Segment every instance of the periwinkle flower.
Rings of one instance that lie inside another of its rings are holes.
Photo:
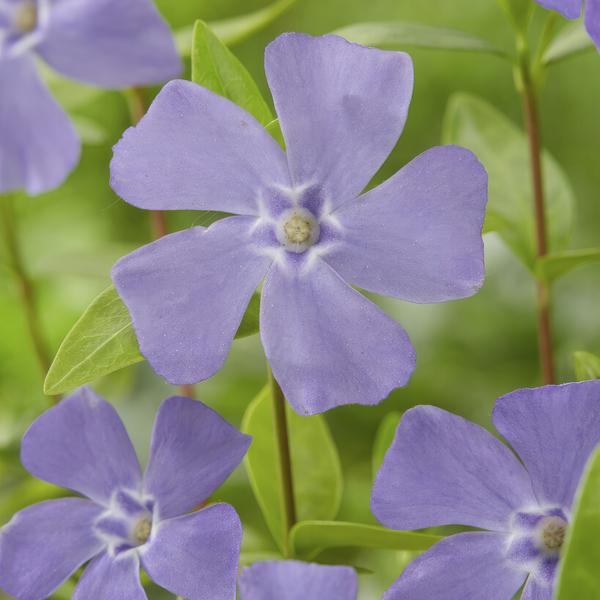
[[[521,600],[551,600],[560,552],[569,524],[574,496],[586,462],[600,440],[600,380],[516,391],[498,399],[493,414],[494,426],[510,444],[521,460],[505,445],[479,426],[432,406],[416,407],[405,414],[375,482],[372,497],[372,511],[383,525],[400,530],[452,524],[477,527],[486,531],[462,533],[445,538],[410,564],[385,595],[385,600],[435,600],[463,600],[468,599],[511,600],[525,582]]]
[[[256,563],[242,571],[239,581],[240,600],[356,600],[357,592],[357,580],[355,571],[351,567],[341,566],[333,566],[290,560],[285,561],[268,561]]]
[[[359,46],[332,35],[316,37],[300,34],[283,34],[266,49],[266,72],[286,142],[287,154],[252,116],[223,97],[190,82],[176,81],[166,85],[138,126],[128,130],[116,147],[111,167],[113,189],[129,203],[147,209],[212,209],[239,214],[223,219],[206,229],[199,227],[169,235],[121,259],[113,269],[113,280],[131,314],[142,352],[156,371],[171,383],[191,383],[208,378],[221,368],[252,293],[264,278],[260,316],[262,341],[273,373],[294,409],[301,414],[315,414],[345,403],[376,404],[394,388],[406,384],[414,368],[415,354],[404,330],[350,285],[415,302],[440,302],[473,295],[482,283],[484,269],[481,231],[487,192],[487,174],[471,152],[451,145],[426,151],[381,186],[360,195],[393,148],[405,123],[413,85],[412,63],[408,55]]]
[[[535,0],[544,7],[558,12],[568,19],[577,19],[581,16],[582,10],[582,5],[584,5],[585,21],[586,28],[590,36],[600,51],[600,0],[585,0],[585,3],[581,0]]]
[[[179,75],[181,66],[170,31],[150,0],[0,0],[0,193],[24,188],[32,195],[57,187],[77,163],[80,151],[79,139],[67,116],[51,95],[37,73],[35,58],[40,58],[62,75],[101,87],[115,88],[161,82]]]
[[[148,464],[143,476],[134,450],[123,425],[113,407],[85,387],[41,415],[25,434],[22,444],[22,463],[33,475],[86,496],[46,501],[21,510],[0,532],[0,587],[19,600],[41,600],[47,597],[86,562],[91,560],[73,593],[74,600],[144,600],[146,595],[140,583],[139,563],[157,584],[189,600],[233,600],[242,531],[235,509],[224,503],[213,504],[191,513],[223,482],[244,456],[250,440],[201,403],[188,398],[172,397],[163,402],[156,417]]]

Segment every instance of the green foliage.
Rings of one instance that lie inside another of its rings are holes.
[[[542,60],[544,65],[549,66],[570,58],[577,56],[582,53],[596,49],[582,21],[575,21],[566,24],[545,51]]]
[[[194,29],[192,49],[192,81],[193,81],[230,100],[247,111],[265,126],[272,122],[274,118],[252,77],[241,63],[203,21],[197,21]]]
[[[489,202],[486,216],[485,231],[495,231],[530,270],[535,271],[536,261],[533,203],[528,144],[525,136],[508,118],[482,99],[466,94],[456,94],[450,99],[444,121],[443,139],[445,143],[461,145],[471,149],[483,163],[489,175]],[[558,164],[545,150],[542,158],[545,184],[548,237],[548,242],[551,253],[561,252],[568,245],[571,235],[575,204],[573,192],[566,176]]]
[[[573,359],[577,381],[582,381],[594,379],[600,379],[600,357],[588,352],[578,351],[573,354]]]
[[[384,457],[394,438],[396,430],[402,417],[400,412],[393,411],[387,414],[383,419],[377,431],[373,445],[372,464],[372,477],[375,478],[384,459]]]
[[[498,0],[498,2],[501,7],[506,13],[514,28],[519,32],[525,32],[530,21],[534,6],[531,0]]]
[[[600,262],[600,248],[585,249],[571,250],[547,255],[537,260],[536,268],[537,276],[550,282],[559,278],[577,268],[588,264]]]
[[[239,16],[209,23],[210,27],[218,38],[225,44],[232,45],[243,41],[267,26],[291,7],[298,0],[280,0],[260,10]],[[189,56],[191,49],[191,40],[194,34],[194,26],[188,26],[179,30],[175,35],[176,43],[181,56]]]
[[[60,346],[44,382],[44,392],[49,395],[61,394],[125,367],[144,360],[141,355],[129,313],[114,287],[110,286],[95,298],[67,335]],[[240,338],[252,335],[258,331],[258,320],[260,301],[259,295],[254,293],[235,338]]]
[[[589,599],[597,598],[600,587],[600,545],[598,541],[600,537],[600,447],[598,447],[589,460],[577,492],[573,513],[559,565],[559,573],[555,600]]]
[[[373,548],[412,551],[425,551],[443,538],[437,536],[409,531],[395,531],[378,526],[338,521],[308,521],[297,523],[291,530],[291,543],[296,555],[309,560],[321,551],[329,548],[350,547]]]
[[[401,22],[372,22],[355,24],[336,30],[334,33],[356,43],[391,50],[400,50],[409,47],[446,50],[468,51],[492,54],[504,57],[508,57],[507,53],[489,41],[465,32],[415,23]]]
[[[340,504],[343,485],[341,468],[337,450],[323,416],[319,415],[308,417],[298,416],[286,403],[297,518],[301,520],[329,520],[336,517]],[[247,408],[242,425],[242,431],[253,436],[252,444],[245,458],[245,463],[252,488],[267,524],[279,548],[284,551],[284,521],[281,477],[277,460],[277,450],[274,429],[274,418],[270,390],[267,385]]]

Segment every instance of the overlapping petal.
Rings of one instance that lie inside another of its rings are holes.
[[[375,481],[371,504],[374,515],[387,527],[402,530],[449,524],[460,524],[500,531],[507,531],[511,511],[536,504],[528,474],[511,451],[482,427],[433,406],[420,406],[405,413]]]
[[[30,194],[38,194],[52,189],[60,185],[79,160],[80,144],[76,133],[67,116],[52,97],[44,84],[40,81],[32,56],[25,55],[18,58],[0,60],[0,79],[2,87],[0,95],[0,193],[24,189]]]
[[[321,184],[329,197],[332,207],[339,206],[362,191],[392,150],[404,126],[413,89],[413,72],[411,58],[405,53],[383,51],[352,44],[337,36],[312,37],[304,34],[288,33],[279,37],[266,48],[265,69],[285,138],[291,176],[294,186]]]
[[[351,567],[314,564],[288,560],[286,561],[269,561],[257,563],[243,570],[239,580],[240,600],[355,600],[357,592],[357,579],[355,571]]]
[[[132,205],[148,209],[208,209],[243,214],[258,214],[258,199],[263,188],[275,186],[289,186],[289,177],[284,153],[274,140],[252,116],[228,100],[190,82],[174,81],[165,86],[154,101],[147,114],[135,128],[130,128],[115,147],[111,168],[111,185],[117,194]]]
[[[78,583],[71,600],[146,600],[147,596],[140,582],[139,569],[139,559],[137,554],[129,552],[114,557],[105,552],[94,559],[87,567]]]
[[[552,585],[544,585],[537,581],[532,577],[530,576],[523,590],[520,600],[552,600],[554,589]]]
[[[82,388],[43,414],[32,424],[23,437],[21,452],[22,464],[36,477],[76,491],[102,504],[107,504],[116,488],[139,489],[141,480],[140,466],[133,447],[121,420],[113,407],[88,388]]]
[[[334,215],[341,229],[340,240],[326,256],[326,260],[350,283],[374,292],[417,302],[439,302],[470,296],[478,290],[484,279],[483,244],[481,234],[487,197],[487,175],[482,165],[470,151],[456,146],[445,146],[431,149],[422,154],[382,185],[338,210]]]
[[[446,538],[438,543],[407,566],[399,578],[386,593],[383,600],[431,600],[435,599],[454,600],[466,600],[483,598],[508,600],[514,596],[524,581],[526,574],[510,566],[504,559],[503,553],[505,541],[503,535],[491,533],[463,533]]]
[[[249,217],[231,217],[217,222],[207,229],[195,228],[169,235],[136,251],[120,260],[113,269],[112,276],[118,291],[130,311],[141,350],[156,372],[173,384],[193,383],[210,377],[223,365],[250,298],[267,271],[272,259],[255,252],[250,234],[253,219]]]
[[[39,600],[47,597],[76,571],[83,564],[102,550],[102,544],[93,531],[93,524],[103,510],[91,501],[74,498],[48,501],[31,506],[16,514],[13,518],[0,532],[0,588],[21,600]]]
[[[164,401],[157,414],[153,434],[149,461],[145,476],[145,489],[158,503],[161,519],[168,519],[188,512],[205,500],[230,474],[243,458],[251,441],[251,437],[241,433],[210,408],[197,401],[182,397],[173,397]]]
[[[590,36],[600,51],[600,0],[587,0],[585,4],[585,25]]]
[[[537,0],[538,3],[548,9],[557,11],[565,17],[569,19],[576,19],[581,15],[582,0]]]
[[[242,534],[242,527],[236,512],[232,507],[226,504],[216,504],[192,514],[160,523],[150,543],[141,553],[142,565],[154,581],[174,594],[195,600],[232,600],[235,596],[237,570]]]
[[[63,0],[52,3],[44,29],[44,37],[37,50],[54,69],[67,76],[104,87],[115,88],[163,82],[179,75],[182,66],[176,50],[171,31],[150,0]]]
[[[539,502],[570,508],[585,465],[596,445],[600,443],[600,380],[529,389],[518,390],[500,398],[497,402],[493,414],[494,425],[518,453],[529,473]]]
[[[327,264],[317,257],[311,262],[274,264],[264,284],[261,306],[261,335],[266,354],[274,374],[289,402],[298,414],[316,414],[342,404],[375,404],[385,398],[392,389],[406,384],[415,366],[415,354],[404,330],[372,303],[345,283]]]

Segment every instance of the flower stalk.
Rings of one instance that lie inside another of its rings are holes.
[[[1,218],[2,226],[10,269],[13,273],[18,287],[24,314],[27,324],[31,341],[36,355],[37,361],[44,376],[48,370],[50,365],[50,356],[44,338],[38,313],[34,287],[29,274],[25,265],[18,236],[11,195],[0,196]]]
[[[286,400],[282,390],[269,369],[269,373],[274,419],[274,425],[277,447],[277,453],[280,472],[281,489],[283,500],[284,528],[284,555],[287,559],[290,555],[289,534],[291,529],[296,522],[296,511],[289,435],[286,411]]]

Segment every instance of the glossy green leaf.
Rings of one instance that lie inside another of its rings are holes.
[[[44,382],[44,392],[49,395],[61,394],[120,369],[144,360],[141,354],[128,310],[114,287],[110,286],[95,298],[67,335],[60,346]],[[245,337],[258,332],[258,318],[260,299],[258,294],[254,294],[235,338]]]
[[[401,50],[410,47],[446,50],[469,51],[495,54],[499,56],[507,56],[504,51],[488,41],[468,33],[456,30],[436,27],[417,23],[399,22],[369,22],[355,24],[336,30],[334,33],[356,43],[391,50]]]
[[[588,352],[578,351],[573,354],[573,358],[577,381],[582,381],[594,379],[600,379],[600,357]]]
[[[543,64],[548,66],[576,56],[582,53],[596,49],[584,25],[582,20],[567,23],[549,45],[543,56]]]
[[[230,100],[251,114],[265,126],[273,121],[273,116],[253,79],[244,66],[203,21],[197,21],[194,30],[192,49],[192,81],[193,81]]]
[[[381,422],[375,436],[373,447],[372,460],[372,477],[375,478],[384,459],[384,457],[392,442],[397,428],[402,416],[400,412],[392,412],[387,414]]]
[[[343,486],[341,466],[336,448],[324,417],[320,415],[307,417],[297,415],[286,402],[297,519],[302,520],[327,520],[335,518],[340,504]],[[279,548],[283,550],[284,529],[283,502],[274,429],[273,408],[270,389],[267,385],[247,408],[241,430],[253,436],[253,442],[245,458],[245,462],[252,488],[267,524]]]
[[[247,14],[231,18],[207,23],[219,39],[226,45],[232,45],[243,41],[267,26],[291,7],[298,0],[279,0],[264,8]],[[181,56],[190,56],[193,33],[193,25],[180,29],[175,35],[176,44]]]
[[[598,598],[600,587],[600,449],[599,446],[592,455],[587,465],[576,495],[573,514],[565,542],[560,563],[557,587],[555,600],[591,599]]]
[[[409,531],[399,531],[391,530],[378,526],[337,521],[310,521],[297,523],[292,529],[290,539],[296,555],[309,559],[324,549],[339,547],[353,547],[387,549],[410,551],[425,551],[443,538],[437,536]]]
[[[579,267],[587,264],[600,262],[600,248],[593,248],[589,249],[571,250],[545,256],[537,261],[537,265],[536,269],[538,276],[550,282],[559,278],[573,270]]]
[[[533,271],[536,264],[533,205],[528,143],[524,133],[508,118],[482,99],[465,94],[457,94],[451,98],[445,117],[443,137],[444,143],[457,144],[471,149],[483,163],[489,175],[489,200],[486,216],[485,231],[496,231],[527,267]],[[569,181],[556,161],[545,150],[542,159],[543,163],[549,244],[550,253],[562,252],[568,244],[571,236],[575,201]]]
[[[285,144],[285,140],[281,128],[280,124],[279,119],[275,119],[268,124],[267,123],[266,129],[269,134],[279,143],[281,147],[285,150],[286,145]]]

